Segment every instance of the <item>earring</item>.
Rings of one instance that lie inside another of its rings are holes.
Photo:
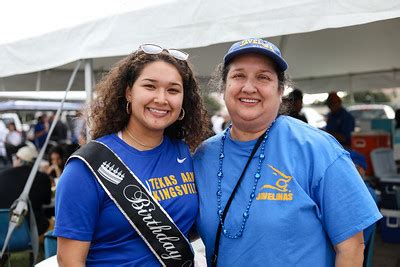
[[[127,100],[126,107],[126,111],[129,116],[131,112],[130,104],[131,102]]]
[[[178,118],[176,119],[180,121],[183,120],[183,119],[185,115],[185,110],[182,108],[181,107],[181,112]]]

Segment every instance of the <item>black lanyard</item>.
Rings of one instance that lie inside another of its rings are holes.
[[[239,187],[249,165],[251,161],[263,140],[265,135],[265,131],[258,139],[255,145],[254,145],[253,149],[243,170],[241,175],[230,196],[224,209],[222,216],[222,222],[219,220],[218,227],[215,242],[214,251],[211,258],[211,267],[215,267],[217,266],[219,247],[220,240],[222,228],[222,223],[224,221],[230,206],[235,195]]]

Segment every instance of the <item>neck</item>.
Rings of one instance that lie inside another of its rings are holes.
[[[141,131],[138,128],[128,124],[128,125],[122,132],[122,136],[125,141],[131,146],[139,150],[149,150],[154,148],[158,146],[162,143],[163,139],[163,131],[150,131],[145,133]]]
[[[240,129],[242,128],[237,127],[233,124],[230,132],[231,134],[231,138],[235,140],[242,141],[247,141],[254,140],[258,138],[266,131],[269,126],[269,123],[267,126],[257,130],[252,131],[246,130]]]
[[[232,123],[232,127],[230,131],[230,135],[233,140],[244,141],[249,141],[257,139],[267,130],[276,119],[278,117],[274,117],[270,120],[269,120],[261,125],[250,124],[245,122],[246,123]]]

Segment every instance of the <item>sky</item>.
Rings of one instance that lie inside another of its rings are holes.
[[[0,43],[7,43],[35,36],[41,35],[47,32],[54,31],[62,28],[74,26],[89,21],[116,13],[148,7],[154,5],[171,1],[172,0],[78,0],[0,0]]]

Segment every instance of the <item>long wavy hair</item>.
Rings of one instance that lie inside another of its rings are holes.
[[[125,92],[128,87],[131,88],[145,67],[152,62],[161,61],[171,64],[177,69],[183,79],[184,96],[182,108],[186,111],[183,120],[178,120],[164,130],[164,134],[172,138],[185,140],[192,151],[209,135],[209,120],[201,98],[199,85],[188,62],[176,59],[165,51],[159,54],[147,54],[142,51],[135,51],[117,63],[100,81],[95,88],[96,97],[92,103],[88,112],[88,121],[91,137],[95,139],[105,135],[117,132],[122,130],[127,126],[130,116],[126,111],[126,107],[127,101],[125,97]]]

